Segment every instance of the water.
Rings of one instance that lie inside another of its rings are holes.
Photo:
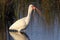
[[[33,15],[31,19],[31,20],[28,26],[27,27],[26,32],[25,32],[28,36],[30,40],[60,40],[60,26],[58,22],[58,18],[56,16],[54,20],[54,24],[52,23],[48,26],[46,23],[45,18],[44,17],[40,17],[39,15],[35,13],[33,18]],[[10,39],[8,40],[26,40],[26,36],[21,34],[22,33],[14,32],[9,32],[10,36]]]

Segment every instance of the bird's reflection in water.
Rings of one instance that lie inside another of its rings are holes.
[[[29,40],[28,36],[24,33],[16,32],[9,32],[10,36],[14,39],[12,40]]]

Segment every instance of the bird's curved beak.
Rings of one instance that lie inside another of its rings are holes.
[[[37,8],[35,8],[37,12],[40,16],[42,15],[41,12],[42,11]]]

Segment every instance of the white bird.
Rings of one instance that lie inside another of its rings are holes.
[[[23,18],[18,20],[10,26],[9,30],[17,30],[19,32],[23,29],[25,29],[29,23],[31,16],[32,10],[36,9],[35,8],[31,3],[28,8],[28,15],[27,16]]]

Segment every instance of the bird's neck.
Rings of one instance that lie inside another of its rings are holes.
[[[29,8],[28,11],[28,13],[27,17],[30,17],[32,12],[32,9]]]
[[[31,17],[31,13],[33,12],[28,12],[27,18],[28,16],[28,18]]]
[[[26,18],[26,24],[30,24],[29,23],[31,17],[32,9],[31,11],[29,10],[28,9],[28,14]]]

